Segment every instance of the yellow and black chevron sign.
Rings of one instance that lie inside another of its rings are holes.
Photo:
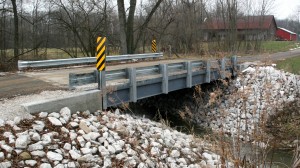
[[[97,54],[96,59],[97,57],[96,68],[100,71],[104,71],[106,66],[106,45],[105,47],[106,43],[106,37],[98,37],[97,40],[97,46],[96,50]]]
[[[152,40],[152,52],[154,53],[158,50],[155,48],[157,48],[156,44],[156,40],[154,40],[156,39]]]

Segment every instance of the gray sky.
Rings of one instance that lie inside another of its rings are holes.
[[[300,12],[300,0],[276,0],[274,6],[274,10],[273,8],[271,14],[274,14],[277,19],[283,19],[288,18],[297,20],[299,18],[295,18],[297,15],[299,9]]]

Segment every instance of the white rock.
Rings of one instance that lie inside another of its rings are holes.
[[[82,154],[86,155],[87,154],[91,154],[92,153],[92,149],[88,148],[82,148],[80,149],[82,153]]]
[[[52,168],[52,166],[48,163],[42,163],[39,168]]]
[[[199,165],[201,166],[199,167],[206,167],[207,166],[206,161],[202,160]]]
[[[69,153],[72,159],[77,160],[80,156],[81,158],[81,155],[75,151],[74,150],[70,150]]]
[[[76,168],[76,164],[73,162],[69,162],[68,164],[68,168]]]
[[[132,157],[128,157],[125,161],[125,165],[128,165],[128,167],[135,167],[137,163],[135,159]]]
[[[5,121],[1,119],[0,120],[0,127],[4,126],[5,125]]]
[[[67,128],[63,127],[61,127],[61,131],[64,133],[68,133],[67,134],[70,132]]]
[[[40,118],[44,118],[48,116],[48,113],[46,112],[40,112],[39,115]]]
[[[91,142],[87,142],[85,145],[85,148],[91,148]]]
[[[123,151],[121,145],[119,144],[114,144],[112,145],[115,149],[115,153],[117,154]]]
[[[4,160],[4,153],[2,152],[0,152],[0,160]]]
[[[43,146],[41,141],[39,141],[39,142],[32,144],[28,146],[27,150],[31,152],[32,151],[43,150],[44,148],[44,146]]]
[[[180,156],[180,152],[177,150],[172,150],[170,156],[174,158],[176,158]]]
[[[40,134],[36,133],[34,133],[31,135],[31,139],[34,141],[40,141],[41,139]]]
[[[207,160],[212,160],[212,155],[206,152],[205,152],[201,155]]]
[[[17,117],[14,118],[14,123],[17,125],[20,123],[21,119],[18,115]]]
[[[15,125],[14,121],[8,120],[7,119],[6,124],[7,124],[13,127]]]
[[[103,156],[104,157],[109,155],[111,153],[103,146],[99,146],[98,149],[102,157]]]
[[[71,122],[69,123],[72,128],[76,128],[80,125],[76,122]]]
[[[4,162],[0,162],[0,167],[3,168],[7,168],[12,166],[11,162],[10,161],[6,161]]]
[[[33,167],[34,166],[37,164],[37,161],[33,160],[25,160],[25,164]]]
[[[42,140],[42,144],[47,145],[52,142],[52,139],[50,134],[43,134],[41,140]]]
[[[82,148],[83,147],[84,147],[86,142],[85,141],[83,137],[82,136],[78,136],[77,139],[77,140]]]
[[[215,161],[213,160],[207,160],[206,163],[207,161],[207,166],[210,167],[214,167],[215,163]]]
[[[51,123],[52,125],[57,126],[62,126],[62,124],[60,120],[54,117],[48,117],[48,119]],[[52,113],[51,112],[51,114],[52,114]]]
[[[160,149],[156,147],[152,147],[150,152],[152,156],[158,156],[160,153]]]
[[[176,160],[178,161],[176,162],[182,163],[184,165],[188,164],[187,163],[185,159],[184,158],[180,158]]]
[[[168,163],[176,163],[176,160],[175,159],[171,157],[167,157],[166,160]]]
[[[59,117],[60,119],[60,114],[56,112],[53,112],[49,114],[48,117],[53,117],[58,119]]]
[[[148,168],[148,167],[145,163],[141,162],[140,162],[137,168]]]
[[[107,157],[104,158],[104,163],[103,168],[106,168],[111,167],[112,162],[111,164],[111,158]]]
[[[29,142],[30,144],[30,140],[29,135],[21,135],[23,136],[19,136],[16,140],[15,145],[16,148],[21,149],[25,149],[27,146]]]
[[[99,136],[100,138],[100,134],[97,132],[91,132],[89,133],[91,141],[92,140],[96,140]]]
[[[5,144],[2,144],[1,147],[2,149],[9,153],[11,153],[13,149],[13,148]]]
[[[66,150],[71,150],[72,147],[71,144],[67,143],[65,143],[63,148]]]
[[[9,138],[11,136],[16,137],[10,132],[4,132],[3,135],[4,137]]]
[[[115,115],[120,115],[120,110],[117,108],[115,111]]]
[[[67,123],[71,117],[71,110],[67,107],[65,107],[60,110],[60,114]]]
[[[53,168],[63,168],[66,167],[62,164],[58,164]]]
[[[52,161],[61,161],[63,158],[61,154],[54,152],[51,151],[47,152],[47,158]]]
[[[73,140],[77,138],[77,134],[73,132],[70,132],[69,135],[70,139]]]
[[[47,154],[43,151],[32,151],[31,154],[33,156],[43,157]]]
[[[109,132],[104,132],[102,135],[103,138],[107,139],[109,134],[107,133]]]
[[[90,141],[91,139],[90,134],[91,132],[87,134],[83,134],[82,136],[86,141]]]
[[[107,147],[110,154],[115,154],[115,149],[112,145],[108,145],[108,147]]]
[[[130,156],[136,156],[137,154],[137,152],[132,149],[128,149],[130,150],[127,150],[127,154]]]
[[[43,131],[43,130],[45,126],[44,122],[42,121],[35,121],[35,123],[37,123],[32,125],[33,129],[39,132]]]
[[[148,159],[144,162],[149,166],[147,167],[155,167],[156,166],[154,162],[152,160]]]
[[[125,152],[123,152],[118,154],[117,153],[116,158],[118,160],[122,160],[128,156]]]
[[[142,161],[144,161],[148,159],[148,158],[145,153],[141,154],[140,153],[140,157]]]

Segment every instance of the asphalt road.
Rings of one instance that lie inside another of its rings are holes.
[[[0,77],[0,98],[9,98],[20,95],[25,95],[34,93],[38,93],[44,90],[49,90],[68,89],[68,77],[69,73],[74,72],[72,73],[89,72],[95,70],[95,67],[91,66],[92,67],[75,67],[59,69],[51,69],[43,70],[28,72],[23,72],[1,76]],[[238,58],[238,62],[252,62],[254,61],[271,62],[296,56],[300,56],[300,49],[296,49],[291,51],[278,53],[267,55],[266,54],[254,56],[243,56]],[[174,60],[165,60],[146,62],[133,63],[108,66],[106,70],[119,69],[130,67],[139,67],[148,66],[165,63],[173,63],[186,61],[186,59],[178,59]],[[195,60],[194,58],[190,60]]]

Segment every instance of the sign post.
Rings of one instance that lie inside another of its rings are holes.
[[[106,37],[98,37],[97,40],[96,54],[97,53],[96,59],[97,59],[96,63],[96,67],[99,73],[98,82],[98,89],[101,90],[102,90],[102,105],[103,109],[107,109],[107,104],[106,87],[105,71],[106,67]]]
[[[157,47],[156,40],[154,38],[152,41],[152,52],[155,53],[156,53],[157,49]]]

